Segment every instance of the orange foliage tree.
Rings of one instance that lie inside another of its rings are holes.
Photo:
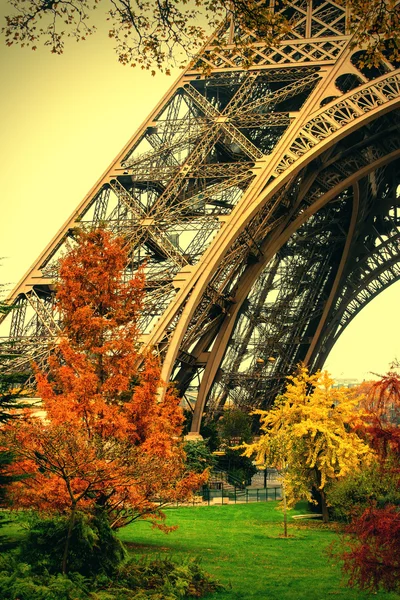
[[[368,438],[369,443],[378,454],[382,464],[390,454],[400,456],[400,376],[398,372],[400,366],[396,361],[389,372],[379,378],[379,380],[366,383],[365,398],[361,403],[363,410],[363,417],[359,423],[359,430],[364,436]]]
[[[38,392],[43,401],[44,417],[27,412],[24,419],[8,428],[8,440],[17,458],[13,466],[14,473],[31,475],[13,485],[12,501],[16,507],[29,507],[48,512],[69,515],[69,526],[62,570],[66,572],[69,539],[74,525],[77,511],[92,513],[99,510],[106,514],[111,527],[115,529],[141,517],[153,519],[161,527],[164,515],[159,511],[163,503],[186,499],[202,482],[205,477],[187,471],[181,441],[182,414],[177,396],[169,389],[162,400],[158,402],[157,391],[161,383],[157,359],[150,353],[145,359],[143,368],[138,371],[138,324],[144,288],[144,275],[140,272],[132,279],[124,281],[124,272],[127,258],[122,239],[115,239],[106,231],[100,229],[88,233],[80,232],[77,245],[60,261],[60,279],[56,298],[63,329],[63,336],[49,361],[47,373],[37,368],[36,376]]]

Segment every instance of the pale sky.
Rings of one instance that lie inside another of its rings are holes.
[[[14,287],[84,196],[102,174],[172,83],[178,72],[169,77],[159,74],[154,78],[147,72],[119,65],[105,30],[82,43],[70,42],[64,55],[57,56],[42,48],[35,51],[14,47],[8,48],[0,40],[0,159],[2,197],[0,201],[0,282]],[[400,322],[397,316],[400,287],[400,283],[392,286],[366,307],[348,327],[333,350],[325,365],[334,377],[371,378],[370,372],[385,372],[393,359],[400,356]],[[5,0],[0,0],[0,28],[7,10]]]

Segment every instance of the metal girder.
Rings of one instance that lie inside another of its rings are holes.
[[[299,360],[306,360],[314,370],[320,365],[342,331],[363,306],[400,276],[399,253],[400,225],[398,199],[400,147],[400,69],[387,58],[374,70],[360,67],[348,31],[348,7],[330,0],[292,0],[274,9],[291,17],[292,28],[285,38],[268,47],[251,31],[241,32],[255,61],[249,69],[243,69],[243,60],[229,41],[229,29],[220,28],[194,62],[190,64],[61,229],[11,295],[10,302],[17,306],[10,316],[10,340],[26,348],[26,357],[45,359],[59,335],[58,319],[53,307],[57,261],[74,241],[76,227],[90,228],[101,224],[124,238],[130,253],[125,277],[144,264],[146,289],[141,327],[143,347],[158,348],[164,380],[174,380],[183,397],[189,390],[193,412],[192,432],[199,431],[203,413],[216,414],[228,400],[246,409],[270,404]],[[217,44],[220,35],[228,44]]]

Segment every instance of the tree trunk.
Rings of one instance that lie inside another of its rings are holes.
[[[328,509],[325,492],[320,486],[321,486],[322,478],[320,471],[317,469],[315,469],[317,485],[316,484],[315,488],[320,497],[321,503],[321,508],[323,520],[324,524],[329,522],[329,514]]]
[[[282,484],[282,488],[283,504],[283,508],[284,522],[283,520],[284,526],[284,537],[286,538],[288,537],[287,528],[287,502],[286,495],[285,482],[283,479]]]
[[[69,551],[70,543],[72,535],[73,528],[75,523],[76,509],[75,503],[72,507],[69,523],[66,541],[64,551],[62,563],[62,573],[64,576],[67,572],[67,563]]]
[[[324,524],[329,522],[329,513],[327,504],[326,497],[324,490],[320,490],[321,503],[321,507],[323,520]]]

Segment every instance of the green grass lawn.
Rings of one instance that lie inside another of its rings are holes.
[[[134,523],[120,531],[120,537],[126,544],[133,555],[149,555],[200,556],[205,570],[212,574],[228,587],[227,591],[214,594],[208,598],[223,600],[324,600],[331,598],[343,600],[369,599],[399,600],[400,596],[383,592],[371,594],[347,588],[341,574],[340,567],[327,556],[326,549],[339,536],[333,530],[316,521],[294,521],[289,517],[289,538],[283,539],[282,514],[276,510],[277,502],[221,506],[173,508],[166,510],[168,525],[178,525],[178,529],[168,534],[151,528],[150,524],[143,522]],[[289,515],[307,512],[304,504]]]
[[[26,535],[26,531],[22,528],[17,518],[16,520],[12,513],[10,514],[7,513],[7,517],[2,524],[0,530],[0,553],[6,550],[14,547],[18,545],[24,537]]]
[[[172,508],[165,510],[168,525],[177,525],[178,529],[168,534],[152,528],[148,522],[136,522],[120,531],[119,536],[133,555],[163,556],[167,554],[174,557],[200,557],[203,568],[226,586],[226,591],[215,593],[207,598],[215,600],[325,600],[334,599],[347,600],[400,600],[400,595],[385,593],[371,594],[347,588],[339,567],[328,555],[326,550],[333,541],[341,539],[333,527],[323,525],[320,521],[310,520],[294,521],[291,516],[307,512],[305,504],[299,505],[296,510],[289,512],[289,538],[283,538],[282,512],[276,510],[277,502],[262,502],[247,504]],[[18,523],[11,523],[1,528],[1,534],[9,536],[11,547],[20,542],[25,533]]]

